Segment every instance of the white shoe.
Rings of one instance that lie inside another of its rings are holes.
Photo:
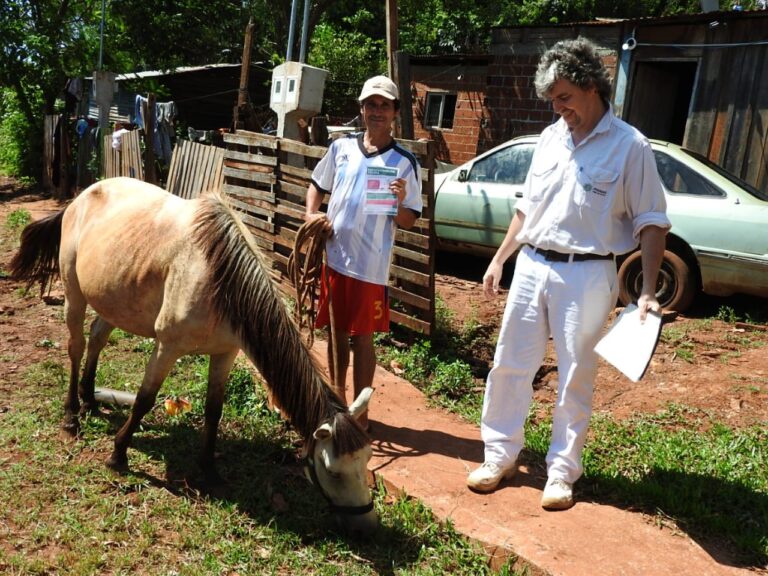
[[[544,489],[541,501],[541,505],[544,509],[551,510],[564,510],[572,507],[574,503],[573,499],[572,484],[560,478],[549,478]]]
[[[469,488],[478,492],[490,492],[496,489],[502,479],[511,478],[517,469],[514,463],[506,467],[501,467],[495,463],[487,461],[468,475],[467,484]]]

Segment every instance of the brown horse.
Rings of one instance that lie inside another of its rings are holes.
[[[370,388],[347,409],[320,373],[277,292],[250,233],[222,199],[213,195],[185,201],[155,186],[131,178],[113,178],[96,183],[79,195],[65,210],[29,225],[22,232],[21,247],[10,265],[14,276],[47,289],[59,273],[64,287],[66,323],[69,331],[70,384],[65,401],[64,428],[76,435],[79,428],[78,414],[97,410],[94,388],[98,357],[114,327],[156,340],[130,416],[117,435],[108,466],[125,470],[129,444],[144,415],[154,406],[159,388],[178,358],[189,353],[210,355],[201,466],[208,480],[219,480],[213,459],[226,382],[238,351],[242,349],[262,375],[281,411],[304,437],[309,475],[349,530],[368,535],[378,524],[367,482],[367,464],[371,456],[370,439],[355,419],[366,409]],[[91,327],[82,379],[77,377],[86,347],[83,327],[87,304],[98,314]]]

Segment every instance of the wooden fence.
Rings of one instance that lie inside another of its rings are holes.
[[[203,191],[220,191],[222,185],[224,148],[202,144],[186,140],[179,140],[174,148],[169,170],[168,181],[166,188],[169,192],[188,199],[195,198]]]
[[[287,262],[293,248],[296,232],[303,222],[305,198],[313,167],[326,151],[326,147],[306,145],[295,141],[247,131],[238,131],[233,134],[224,134],[225,145],[223,175],[224,179],[223,190],[253,233],[257,242],[271,258],[273,275],[283,291],[293,296],[293,288],[287,275]],[[412,230],[397,230],[389,288],[392,321],[428,335],[434,330],[435,313],[434,236],[432,212],[434,193],[434,151],[432,142],[398,141],[401,145],[415,153],[422,167],[422,191],[424,210]]]
[[[122,143],[119,150],[112,147],[112,134],[103,135],[102,140],[103,151],[102,156],[102,172],[105,178],[125,176],[143,180],[144,176],[142,154],[140,143],[139,130],[132,130],[121,134]]]

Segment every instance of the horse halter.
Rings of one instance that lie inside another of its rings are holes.
[[[367,504],[359,506],[348,506],[335,504],[322,486],[317,475],[315,461],[312,456],[307,455],[301,458],[301,462],[304,468],[309,474],[312,483],[316,486],[327,502],[331,510],[335,513],[347,515],[363,515],[368,513],[373,510],[374,506],[373,499]]]

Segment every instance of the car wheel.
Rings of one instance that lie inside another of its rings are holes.
[[[696,282],[687,263],[680,257],[671,251],[665,250],[656,289],[656,296],[663,309],[672,310],[683,312],[689,308],[696,294]],[[618,272],[620,286],[619,299],[624,306],[637,301],[642,289],[643,275],[642,271],[641,252],[635,250],[622,264]]]

